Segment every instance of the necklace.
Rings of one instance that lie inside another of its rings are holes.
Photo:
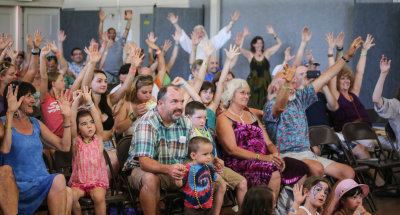
[[[196,184],[195,169],[194,163],[192,160],[193,170],[193,176],[194,184],[195,192],[195,196],[199,205],[200,208],[203,209],[203,207],[199,200],[197,192]],[[213,193],[212,178],[211,173],[208,166],[206,165],[205,165],[210,175],[210,179],[211,193],[211,203],[213,200]]]
[[[241,115],[239,115],[233,112],[229,109],[228,110],[229,112],[238,117],[239,117],[239,118],[243,124],[244,123],[245,123],[243,119],[242,118],[244,114],[244,110]]]

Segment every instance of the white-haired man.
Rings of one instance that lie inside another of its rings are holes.
[[[206,42],[211,41],[212,46],[217,50],[219,50],[231,37],[231,29],[234,23],[239,19],[240,15],[240,11],[236,10],[232,16],[231,14],[231,21],[216,34],[209,39],[206,32],[205,28],[201,25],[194,26],[193,33],[201,41],[197,47],[196,54],[196,60],[199,59],[205,60],[205,55],[202,49]],[[182,32],[181,36],[179,41],[181,46],[186,52],[190,54],[194,48],[192,42],[192,41],[182,28],[178,25],[178,16],[176,16],[172,13],[169,13],[167,19],[174,25],[175,29]]]

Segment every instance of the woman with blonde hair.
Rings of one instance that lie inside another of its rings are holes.
[[[117,113],[116,118],[116,133],[124,133],[124,135],[131,135],[133,132],[134,122],[143,115],[151,108],[155,107],[155,98],[152,96],[153,80],[152,76],[147,75],[145,76],[137,76],[134,81],[130,89],[127,93],[124,100],[121,101],[122,103]]]

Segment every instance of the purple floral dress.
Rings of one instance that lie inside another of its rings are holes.
[[[246,160],[228,156],[226,153],[223,153],[223,158],[226,166],[245,177],[249,188],[256,185],[268,185],[270,179],[273,172],[279,171],[279,167],[275,164],[268,162],[254,159],[252,160]],[[266,155],[270,154],[267,148],[266,143],[263,138],[263,132],[257,121],[251,124],[247,124],[234,121],[228,117],[229,120],[232,121],[232,125],[234,132],[237,146],[252,152],[259,154]],[[308,168],[306,164],[299,160],[286,157],[284,159],[286,166],[285,170],[281,173],[282,183],[285,185],[292,185],[308,173]]]

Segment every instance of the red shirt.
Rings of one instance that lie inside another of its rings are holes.
[[[63,133],[63,118],[61,113],[60,108],[55,98],[54,98],[48,93],[46,97],[41,103],[41,108],[43,115],[43,120],[45,125],[55,134],[60,137],[62,137]]]

